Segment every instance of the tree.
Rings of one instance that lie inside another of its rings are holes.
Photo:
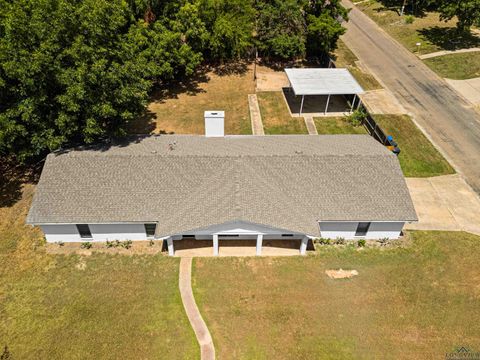
[[[296,0],[273,0],[267,1],[259,2],[258,7],[257,34],[257,45],[261,55],[268,57],[272,57],[284,59],[289,59],[297,57],[304,56],[306,51],[306,45],[305,30],[306,32],[305,20],[302,5]]]
[[[440,19],[446,21],[450,20],[455,17],[458,19],[457,24],[457,28],[459,32],[467,32],[471,29],[469,28],[476,23],[480,22],[480,0],[439,0],[439,5],[438,10],[440,13]]]
[[[147,104],[149,89],[154,81],[170,78],[180,74],[191,74],[201,59],[201,55],[191,49],[182,39],[182,34],[169,29],[158,22],[149,25],[142,20],[136,21],[128,4],[121,0],[84,0],[80,1],[64,0],[18,0],[11,2],[4,2],[0,22],[0,154],[14,154],[21,161],[67,145],[78,143],[90,143],[102,138],[122,136],[126,134],[127,125],[141,114]]]
[[[320,0],[316,1],[311,1],[308,8],[307,23],[307,34],[308,54],[314,56],[320,56],[324,54],[328,54],[332,51],[336,49],[336,45],[339,38],[345,31],[342,22],[348,20],[348,10],[342,6],[340,0]]]

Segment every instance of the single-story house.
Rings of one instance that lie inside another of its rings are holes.
[[[299,252],[304,255],[309,240],[317,237],[355,239],[399,238],[405,222],[417,221],[417,217],[396,156],[368,135],[341,135],[223,136],[214,137],[193,135],[156,135],[136,138],[123,144],[79,148],[54,152],[47,157],[27,220],[28,224],[41,226],[48,242],[67,242],[163,239],[168,245],[169,254],[174,255],[176,242],[186,239],[210,242],[213,254],[219,254],[219,240],[255,240],[257,254],[261,254],[263,241],[274,239],[280,241],[297,241]]]

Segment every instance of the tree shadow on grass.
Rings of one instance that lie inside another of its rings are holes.
[[[248,67],[250,63],[249,61],[244,61],[238,60],[236,61],[231,61],[226,63],[215,65],[210,65],[210,68],[213,73],[219,76],[238,75],[243,75],[248,71]]]
[[[27,164],[23,165],[18,163],[13,157],[3,157],[0,163],[0,207],[9,207],[15,204],[22,197],[22,185],[29,183],[37,183],[43,166],[43,161],[32,164]]]
[[[455,27],[440,27],[436,26],[432,27],[418,30],[418,32],[424,39],[437,46],[444,50],[455,50],[476,47],[480,47],[480,37],[477,36],[470,32],[459,33]]]

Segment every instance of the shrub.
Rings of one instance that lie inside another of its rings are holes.
[[[84,242],[81,244],[81,248],[84,249],[90,249],[92,247],[92,243],[87,241],[88,242]]]
[[[404,22],[407,24],[411,24],[413,23],[415,18],[413,18],[415,17],[411,15],[407,15],[406,17],[405,15]]]
[[[124,248],[126,249],[130,249],[132,245],[132,240],[127,240],[123,242],[122,241],[120,245]]]
[[[359,247],[365,247],[366,243],[366,240],[365,239],[361,239],[357,241],[359,242],[357,243]]]
[[[320,238],[316,239],[316,242],[320,245],[329,245],[331,244],[331,240],[326,238]]]
[[[345,238],[341,237],[337,237],[335,240],[335,244],[340,245],[345,245],[346,241],[345,242]]]
[[[154,246],[154,241],[155,240],[151,239],[149,241],[149,246],[152,247]]]
[[[108,241],[107,239],[106,243],[106,247],[109,248],[116,247],[116,246],[115,242],[111,241]]]
[[[347,117],[347,121],[353,126],[357,127],[362,125],[365,121],[366,120],[368,115],[364,109],[360,107],[360,109],[355,110],[352,114]]]
[[[389,240],[389,238],[387,237],[385,238],[379,239],[378,242],[379,242],[381,246],[386,246]]]
[[[64,246],[64,242],[63,241],[59,241],[55,243],[60,247]]]

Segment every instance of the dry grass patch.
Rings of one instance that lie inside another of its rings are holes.
[[[202,73],[184,83],[171,83],[165,89],[159,90],[155,93],[145,116],[134,124],[131,131],[135,133],[149,133],[204,134],[204,110],[225,110],[225,134],[251,134],[251,129],[247,95],[255,93],[255,83],[253,77],[253,69],[252,65],[239,64],[237,68],[225,70],[219,69]]]
[[[291,116],[284,98],[282,92],[259,92],[257,95],[265,132],[268,135],[291,134],[307,134],[308,132],[303,117],[293,117]]]
[[[336,248],[322,247],[318,255],[286,258],[225,258],[217,259],[197,258],[194,262],[193,284],[196,300],[212,334],[219,359],[385,359],[416,359],[441,358],[458,346],[467,346],[473,349],[480,348],[480,310],[478,306],[480,271],[477,265],[480,248],[480,237],[460,232],[413,232],[413,245],[407,248],[385,249],[364,249],[358,252],[354,247]],[[359,275],[349,279],[330,279],[325,273],[326,269],[358,270]]]

